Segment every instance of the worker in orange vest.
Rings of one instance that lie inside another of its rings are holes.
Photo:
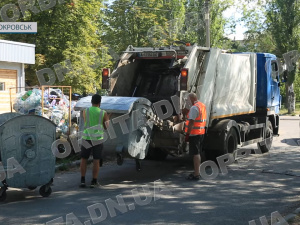
[[[194,173],[192,173],[186,178],[189,180],[199,180],[200,178],[200,168],[201,158],[200,154],[202,153],[202,148],[205,131],[206,121],[206,108],[204,104],[198,101],[196,94],[192,93],[190,93],[188,97],[191,102],[192,106],[189,111],[187,115],[187,118],[185,124],[185,142],[189,142],[189,154],[193,156],[194,169]]]

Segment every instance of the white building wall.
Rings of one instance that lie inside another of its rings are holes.
[[[4,40],[0,40],[0,69],[4,70],[2,73],[2,75],[4,71],[4,76],[2,76],[2,80],[10,86],[16,82],[12,82],[10,78],[6,79],[11,75],[6,76],[6,70],[10,70],[17,71],[17,86],[19,88],[14,90],[10,92],[9,90],[1,91],[0,95],[0,113],[3,113],[9,110],[10,112],[10,95],[14,100],[16,97],[16,92],[24,91],[25,83],[25,64],[35,64],[35,45],[24,43],[8,41]],[[11,72],[7,72],[7,74],[11,74]],[[12,85],[15,87],[16,84]],[[15,73],[13,73],[15,78]],[[5,88],[6,89],[9,87]]]
[[[35,45],[23,43],[8,41],[4,40],[0,40],[0,61],[8,62],[12,62],[28,64],[35,64]]]
[[[25,86],[25,77],[24,66],[21,65],[24,65],[20,63],[16,63],[2,62],[0,60],[0,69],[17,70],[17,79],[18,87],[26,87]],[[20,88],[16,91],[21,91],[21,89]]]

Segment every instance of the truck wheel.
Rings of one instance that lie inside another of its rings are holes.
[[[216,162],[216,158],[221,155],[218,151],[210,149],[205,149],[204,151],[205,155],[205,159],[207,160],[214,161]],[[201,159],[202,161],[202,156]]]
[[[260,147],[262,153],[267,153],[271,149],[273,138],[273,128],[272,124],[268,119],[265,133],[265,140],[262,142],[264,142]]]
[[[229,153],[233,153],[237,148],[238,138],[236,131],[234,128],[231,128],[227,134],[224,135],[226,135],[225,140],[224,150],[223,153],[225,154]]]
[[[151,160],[155,160],[162,161],[166,159],[168,155],[168,153],[159,148],[149,148],[148,153],[146,157],[146,159]]]

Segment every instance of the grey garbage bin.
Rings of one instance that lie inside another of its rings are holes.
[[[56,135],[56,125],[49,120],[43,117],[32,115],[22,115],[15,113],[9,113],[5,114],[0,114],[0,160],[3,166],[5,173],[5,179],[0,180],[0,201],[4,201],[6,198],[6,191],[8,187],[21,188],[28,188],[32,190],[40,186],[39,193],[44,197],[49,197],[52,191],[50,185],[52,184],[55,173],[55,157],[51,150],[52,143],[55,141]],[[17,168],[19,164],[21,167]],[[3,177],[3,170],[2,172],[2,179]],[[12,172],[13,169],[16,173]],[[14,162],[13,164],[9,162]]]
[[[102,96],[102,99],[100,108],[106,111],[110,116],[111,121],[110,125],[115,134],[113,138],[109,138],[103,143],[104,149],[106,153],[112,152],[116,152],[118,165],[123,165],[123,158],[128,156],[136,160],[136,168],[139,172],[141,169],[141,160],[145,158],[147,154],[150,143],[150,140],[153,126],[153,122],[147,118],[147,113],[153,113],[150,100],[140,97],[126,97],[106,96]],[[80,122],[79,127],[80,131],[84,131],[83,110],[84,110],[92,106],[91,101],[92,96],[88,96],[77,102],[74,109],[81,112]],[[129,132],[123,132],[119,124],[114,121],[114,120],[123,116],[127,115],[125,122]],[[134,129],[137,125],[138,128]]]

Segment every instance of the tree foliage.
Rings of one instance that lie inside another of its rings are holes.
[[[140,47],[145,46],[164,45],[169,44],[172,39],[176,39],[177,34],[174,32],[172,33],[173,24],[169,22],[175,19],[184,20],[184,11],[185,13],[184,5],[182,0],[116,0],[104,10],[105,16],[105,28],[103,32],[103,38],[107,44],[115,48],[118,52],[126,49],[128,45],[138,46]],[[170,33],[175,36],[170,37]]]
[[[285,53],[290,51],[299,49],[299,43],[300,39],[299,35],[300,15],[300,5],[297,0],[269,0],[267,4],[266,14],[267,18],[266,23],[267,29],[272,33],[276,46],[275,53],[281,56]]]
[[[203,46],[205,45],[205,37],[204,0],[142,0],[115,0],[105,11],[105,22],[106,28],[103,34],[104,41],[111,46],[114,46],[117,51],[125,50],[128,45],[139,46],[165,46],[170,45],[175,41],[183,40],[187,42],[196,43]],[[224,39],[224,32],[226,21],[223,17],[222,13],[231,5],[232,0],[213,0],[211,3],[211,35],[212,45],[216,47],[221,47]]]
[[[276,45],[275,53],[279,56],[283,57],[283,54],[287,53],[293,50],[299,50],[300,36],[299,38],[300,12],[300,6],[297,0],[268,0],[267,5],[266,13],[267,19],[267,28],[272,34],[274,41]],[[286,107],[287,107],[290,114],[295,110],[295,102],[293,86],[297,73],[295,68],[293,71],[289,71],[288,81],[285,86]],[[288,92],[288,89],[293,90]]]
[[[65,60],[71,60],[72,70],[65,75],[64,81],[57,81],[55,85],[71,85],[76,92],[86,93],[93,92],[100,89],[101,79],[101,68],[111,66],[113,61],[108,53],[108,49],[113,50],[118,53],[125,50],[128,45],[139,46],[168,46],[179,40],[205,45],[204,0],[114,0],[105,5],[103,0],[67,0],[62,4],[57,3],[55,7],[35,14],[29,11],[17,22],[38,22],[38,34],[1,34],[0,39],[36,44],[36,64],[26,66],[26,83],[30,86],[39,84],[36,74],[39,70],[46,68],[54,69],[54,65],[58,63],[65,65]],[[223,12],[231,5],[233,0],[211,0],[211,42],[213,47],[222,47],[225,40],[224,35],[225,24],[229,21],[223,18]],[[1,0],[0,7],[12,2],[10,0]],[[39,8],[38,0],[35,7]],[[18,1],[13,2],[18,6]]]
[[[264,52],[271,52],[275,54],[279,57],[282,57],[286,53],[290,51],[299,49],[300,37],[300,3],[296,0],[245,0],[241,7],[243,15],[242,20],[245,25],[248,29],[246,33],[246,46],[252,50]]]
[[[53,69],[53,65],[60,63],[68,59],[71,60],[73,72],[68,73],[65,77],[65,80],[55,84],[64,85],[72,85],[74,90],[80,92],[94,92],[100,88],[101,78],[100,68],[108,65],[109,61],[107,57],[102,57],[102,51],[98,49],[104,48],[103,44],[99,37],[99,31],[102,27],[102,14],[100,10],[102,3],[98,0],[83,1],[77,0],[69,0],[62,4],[58,4],[54,7],[46,11],[35,14],[31,13],[27,13],[26,17],[20,19],[21,22],[34,21],[38,24],[38,34],[10,34],[0,35],[0,38],[15,41],[36,44],[36,64],[32,66],[27,66],[26,71],[26,83],[30,86],[39,84],[36,75],[36,71],[46,68]]]
[[[294,50],[299,51],[300,37],[300,3],[296,0],[246,0],[243,8],[243,21],[248,28],[247,37],[245,46],[249,48],[249,50],[264,52],[270,52],[276,54],[278,57],[283,58],[284,54]],[[288,92],[287,89],[292,90],[294,86],[295,86],[295,93],[296,97],[300,97],[299,89],[296,85],[299,80],[299,74],[295,69],[292,71],[288,71],[288,81],[285,85],[281,87],[281,93],[286,101],[285,103],[290,112],[294,111],[294,102],[295,100],[293,91]],[[255,4],[255,7],[249,8],[249,4]],[[293,85],[294,81],[295,85]]]
[[[205,0],[188,0],[186,4],[186,14],[184,27],[183,32],[180,37],[188,42],[195,43],[204,47],[206,43],[205,18]],[[225,38],[225,34],[224,32],[226,23],[230,22],[223,17],[224,11],[228,9],[233,4],[233,0],[212,0],[209,5],[210,11],[210,26],[211,42],[211,46],[218,47],[222,48],[224,44],[228,39]]]

